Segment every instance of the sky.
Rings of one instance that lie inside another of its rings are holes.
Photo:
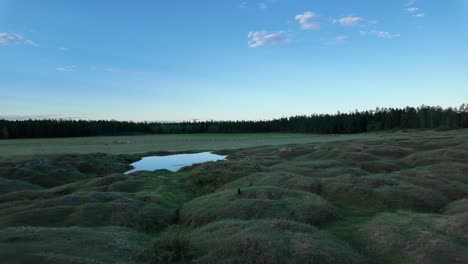
[[[0,0],[0,116],[14,118],[34,117],[130,120],[139,121],[226,120],[255,120],[316,113],[332,113],[374,109],[378,107],[398,107],[427,105],[458,106],[468,101],[468,1],[462,0],[187,0],[140,0],[136,1],[86,0]]]

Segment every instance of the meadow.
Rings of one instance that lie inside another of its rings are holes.
[[[52,139],[0,140],[0,263],[253,263],[464,263],[468,256],[468,131],[468,130],[387,132],[347,135],[272,134],[213,135],[165,135]],[[129,164],[148,154],[201,150],[214,151],[228,155],[227,160],[194,165],[173,173],[165,170],[122,175],[130,168]]]
[[[125,136],[91,137],[59,138],[45,139],[22,139],[0,140],[0,157],[25,156],[60,154],[82,154],[93,153],[126,154],[162,151],[203,151],[207,150],[211,151],[225,149],[233,149],[266,145],[301,144],[305,143],[324,142],[342,140],[360,139],[372,137],[379,137],[379,133],[360,134],[348,135],[324,135],[302,134],[263,133],[265,134],[191,134],[151,135]]]

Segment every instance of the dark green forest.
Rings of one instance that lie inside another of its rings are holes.
[[[468,128],[468,103],[456,108],[444,108],[437,106],[429,106],[398,108],[378,108],[374,110],[345,113],[304,115],[270,120],[252,121],[213,121],[169,123],[147,122],[133,122],[110,120],[94,120],[96,121],[57,119],[12,121],[13,120],[0,120],[0,139],[71,137],[106,136],[117,135],[152,134],[185,134],[208,133],[265,133],[278,132],[301,133],[332,134],[347,134],[378,131],[404,129],[453,129]]]

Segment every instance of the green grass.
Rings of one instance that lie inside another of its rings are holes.
[[[245,263],[249,264],[260,263],[270,264],[281,263],[361,263],[364,259],[346,243],[337,239],[332,235],[311,226],[285,220],[253,220],[249,221],[235,220],[226,220],[212,223],[192,231],[175,227],[169,229],[159,237],[146,253],[146,258],[152,263],[177,263],[193,261],[197,263]]]
[[[149,172],[134,175],[130,178],[122,175],[112,175],[95,179],[87,180],[39,191],[25,191],[13,192],[6,195],[0,195],[0,200],[2,212],[0,216],[0,228],[15,226],[39,226],[56,227],[79,226],[89,227],[106,226],[121,226],[133,228],[140,231],[151,232],[160,230],[176,221],[178,208],[190,197],[185,187],[167,175]]]
[[[180,212],[180,222],[190,226],[201,226],[217,220],[226,219],[287,219],[314,225],[320,225],[325,223],[334,219],[336,215],[334,207],[321,197],[312,193],[297,191],[274,187],[256,187],[242,188],[239,195],[237,189],[232,189],[203,196],[186,203],[182,208]]]
[[[150,240],[149,236],[134,231],[130,229],[114,227],[96,228],[81,228],[77,227],[61,228],[31,227],[10,227],[0,231],[0,263],[19,264],[35,264],[64,263],[95,264],[118,263],[126,264],[138,262],[138,254]]]
[[[467,224],[468,215],[463,215],[455,220],[453,216],[447,217],[437,215],[421,214],[417,214],[409,212],[398,212],[396,213],[383,213],[376,216],[368,222],[361,225],[355,233],[356,239],[362,246],[365,253],[373,258],[379,263],[461,263],[468,258],[467,242],[466,238],[458,237],[462,231],[465,235],[468,230],[460,227]]]
[[[8,158],[0,161],[0,176],[14,180],[19,180],[26,181],[32,184],[44,187],[49,188],[86,179],[98,177],[110,174],[116,172],[124,172],[132,168],[129,163],[138,159],[136,156],[126,155],[117,156],[99,153],[87,154],[80,155],[76,154],[45,156],[25,160],[23,159]]]
[[[460,263],[467,258],[468,246],[468,130],[451,131],[421,131],[335,136],[265,134],[231,135],[181,135],[128,137],[137,142],[126,145],[111,144],[116,138],[91,138],[9,141],[0,141],[0,213],[0,263],[271,263]],[[164,151],[195,151],[217,150],[229,155],[227,160],[194,165],[173,173],[168,171],[142,172],[124,175],[130,163],[149,153]]]
[[[217,150],[242,148],[269,145],[298,144],[320,142],[327,142],[341,140],[351,140],[362,139],[372,137],[378,137],[379,134],[373,134],[339,135],[341,136],[329,135],[293,134],[200,134],[188,135],[153,135],[131,136],[101,137],[75,138],[37,139],[0,140],[0,157],[45,155],[58,154],[83,154],[100,152],[114,154],[122,154],[167,151],[184,151],[189,150],[196,151],[207,150],[212,151]],[[118,142],[131,142],[128,144],[115,144]]]

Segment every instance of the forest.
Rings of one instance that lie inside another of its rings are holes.
[[[208,133],[276,133],[280,132],[289,133],[340,134],[347,134],[404,129],[453,129],[468,128],[468,104],[464,104],[459,107],[444,108],[439,106],[427,106],[399,108],[378,108],[374,110],[362,111],[357,111],[346,113],[303,115],[270,120],[248,121],[241,120],[235,121],[203,121],[166,123],[158,122],[136,122],[109,120],[72,120],[66,119],[6,120],[0,120],[0,139],[38,138],[77,137],[148,134],[185,134]]]

